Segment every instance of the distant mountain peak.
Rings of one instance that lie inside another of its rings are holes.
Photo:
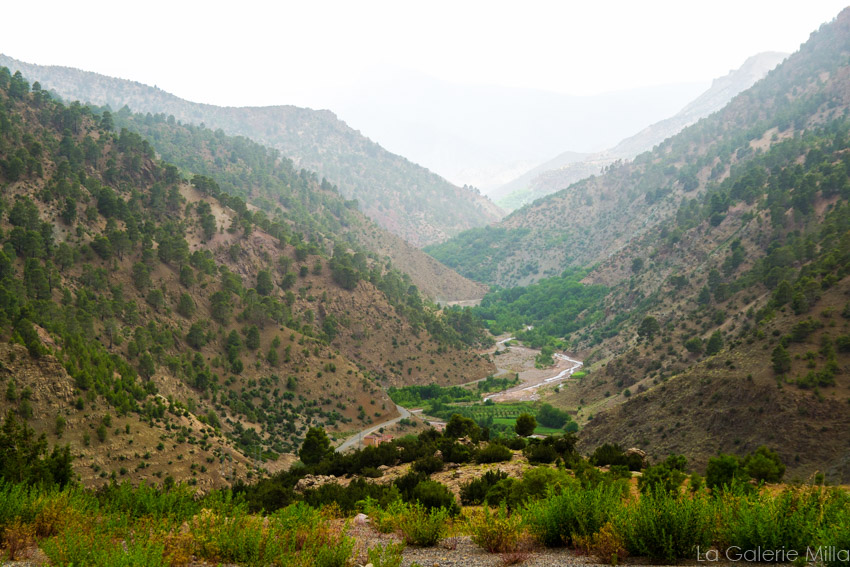
[[[789,54],[775,52],[764,52],[749,57],[739,68],[713,80],[710,88],[688,104],[673,116],[650,125],[636,134],[625,139],[612,148],[596,153],[583,155],[572,152],[565,152],[493,192],[493,196],[498,199],[501,206],[510,210],[566,187],[582,178],[598,173],[605,166],[617,160],[632,159],[702,118],[719,110],[738,94],[749,88],[785,59]]]

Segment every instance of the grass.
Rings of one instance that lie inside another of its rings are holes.
[[[596,478],[580,482],[563,471],[563,482],[551,484],[547,493],[534,492],[527,504],[465,512],[466,522],[453,520],[449,511],[397,500],[382,508],[372,499],[361,504],[379,532],[397,532],[409,546],[433,546],[447,535],[468,534],[482,549],[516,558],[526,556],[529,534],[548,547],[574,547],[597,556],[601,561],[615,563],[629,556],[644,557],[654,562],[671,562],[694,557],[697,549],[736,547],[743,552],[760,548],[804,551],[821,546],[847,549],[850,544],[850,496],[843,490],[818,486],[789,487],[781,491],[761,491],[745,484],[712,492],[703,487],[695,492],[652,492],[641,495],[629,492],[627,481]],[[186,564],[192,560],[250,566],[269,565],[319,567],[341,567],[351,563],[354,541],[345,535],[346,521],[332,508],[316,509],[301,501],[267,515],[249,513],[246,503],[228,491],[216,492],[199,500],[181,487],[165,492],[145,485],[135,488],[116,486],[97,493],[74,487],[59,490],[0,483],[0,541],[5,558],[23,557],[30,546],[38,545],[53,565],[166,566]],[[397,567],[404,544],[374,548],[368,556],[374,566]],[[823,562],[827,567],[840,565],[827,556]]]
[[[534,429],[534,434],[543,435],[557,435],[562,434],[564,430],[539,425]],[[515,426],[517,416],[494,418],[493,423],[498,424],[505,425],[511,428]]]

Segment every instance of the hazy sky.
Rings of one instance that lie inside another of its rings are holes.
[[[48,1],[10,2],[4,8],[0,52],[31,63],[65,65],[151,84],[189,100],[225,105],[312,104],[327,89],[343,88],[372,68],[405,68],[453,82],[524,87],[573,94],[588,94],[651,85],[709,80],[739,66],[748,56],[766,50],[794,52],[820,24],[834,18],[848,0],[762,0],[590,1],[406,0],[262,2],[247,0],[223,3],[150,0],[143,2]]]

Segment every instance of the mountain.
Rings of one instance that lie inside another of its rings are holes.
[[[117,109],[127,106],[134,112],[174,116],[176,120],[223,130],[230,134],[241,135],[278,150],[300,167],[315,171],[335,184],[347,199],[356,199],[364,212],[381,226],[416,246],[442,241],[464,229],[487,224],[500,218],[503,212],[489,200],[470,188],[461,188],[398,155],[392,154],[348,126],[328,110],[319,111],[291,106],[259,107],[220,107],[186,101],[154,87],[70,68],[31,65],[0,54],[0,64],[21,72],[31,80],[40,82],[47,89],[70,101],[76,100]]]
[[[737,94],[749,88],[787,57],[785,53],[765,52],[748,58],[740,68],[729,72],[726,76],[715,79],[708,89],[673,116],[651,124],[636,134],[622,140],[615,146],[605,151],[584,155],[573,152],[565,152],[525,173],[516,179],[489,193],[505,210],[513,210],[544,196],[566,187],[579,180],[597,173],[619,160],[630,160],[641,153],[649,150],[684,128],[721,109]]]
[[[434,251],[454,255],[462,272],[509,288],[513,283],[539,281],[523,288],[506,289],[484,297],[476,314],[529,343],[562,348],[584,360],[587,373],[548,394],[546,401],[576,414],[583,426],[579,446],[587,452],[605,442],[643,448],[657,461],[677,452],[698,468],[719,452],[744,455],[763,444],[777,450],[788,467],[788,477],[804,480],[819,472],[835,483],[850,479],[850,406],[850,168],[850,9],[845,9],[834,21],[821,27],[798,51],[720,111],[692,125],[648,152],[519,210],[498,225],[466,233]]]
[[[143,136],[163,159],[178,166],[183,174],[190,177],[195,174],[211,176],[218,180],[221,188],[229,194],[241,197],[267,214],[285,217],[289,223],[316,239],[322,237],[332,240],[342,239],[375,255],[377,259],[391,262],[393,266],[408,275],[422,293],[438,301],[479,299],[486,291],[486,286],[468,280],[393,234],[378,226],[360,212],[353,201],[346,201],[335,187],[326,182],[318,183],[313,174],[302,171],[296,172],[291,161],[281,157],[279,153],[242,137],[227,137],[208,129],[180,123],[163,115],[134,115],[126,109],[111,115],[117,129],[126,128]],[[326,252],[332,252],[332,245],[326,245]]]
[[[626,136],[672,114],[705,89],[706,83],[672,84],[585,96],[569,95],[530,89],[455,84],[403,69],[374,69],[348,88],[334,90],[318,102],[333,110],[349,124],[377,140],[393,152],[406,156],[456,183],[478,187],[486,194],[565,147],[587,152],[610,146]]]
[[[145,117],[58,103],[39,85],[0,67],[0,288],[2,411],[25,421],[52,444],[70,444],[76,474],[91,487],[119,478],[159,483],[171,479],[190,482],[205,490],[287,467],[309,426],[321,425],[339,437],[398,414],[383,387],[413,383],[459,383],[490,374],[494,367],[468,348],[483,338],[459,311],[441,310],[422,297],[410,279],[376,255],[364,252],[333,227],[357,219],[329,184],[248,140],[181,126],[149,117],[160,138],[182,137],[182,151],[174,155],[189,162],[190,148],[206,148],[194,157],[196,172],[188,182],[177,165],[158,159],[151,143],[128,128],[115,129],[116,121],[145,121]],[[245,201],[241,195],[278,199],[268,211]],[[197,172],[220,159],[223,168]]]

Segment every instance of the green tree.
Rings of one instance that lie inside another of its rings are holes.
[[[183,264],[180,269],[179,280],[184,287],[189,288],[196,282],[193,268],[188,264]]]
[[[785,473],[786,467],[777,453],[765,446],[761,446],[755,451],[746,457],[743,463],[743,468],[750,477],[761,482],[768,482],[775,483],[780,481]]]
[[[642,270],[644,266],[644,262],[643,258],[637,257],[633,259],[631,266],[631,271],[636,274]]]
[[[34,430],[24,423],[20,423],[10,410],[0,428],[0,478],[10,483],[17,483],[66,486],[73,480],[72,459],[68,445],[61,448],[55,447],[49,454],[45,435],[36,436]]]
[[[647,316],[642,321],[638,329],[638,335],[643,339],[651,341],[661,328],[659,323],[653,316]]]
[[[207,342],[203,324],[196,322],[191,325],[186,337],[187,344],[197,350],[203,347]]]
[[[784,374],[790,371],[792,362],[791,357],[786,348],[781,343],[772,351],[772,360],[774,372],[777,374]]]
[[[685,348],[690,352],[694,354],[699,354],[704,349],[704,344],[702,338],[698,337],[692,337],[684,343]]]
[[[522,437],[527,437],[533,434],[535,429],[537,428],[537,422],[534,416],[527,413],[523,413],[517,418],[514,429],[517,434]]]
[[[722,333],[718,330],[713,333],[710,337],[706,345],[706,354],[710,356],[718,353],[722,350],[723,346],[723,338]]]
[[[229,321],[231,314],[232,307],[229,294],[223,291],[218,291],[213,293],[210,299],[211,305],[211,315],[214,320],[223,325],[226,325]]]
[[[177,312],[181,315],[187,318],[191,317],[195,311],[195,303],[191,296],[187,293],[182,293],[179,300],[177,308]]]
[[[470,418],[464,417],[459,414],[453,414],[446,425],[445,432],[445,436],[455,439],[463,437],[468,437],[471,439],[477,439],[481,430],[476,423]]]
[[[331,447],[329,438],[323,428],[314,427],[309,429],[299,451],[299,459],[306,465],[313,465],[317,464],[334,452]]]
[[[279,354],[277,349],[274,346],[270,347],[266,356],[267,362],[272,366],[278,366],[279,362]]]
[[[255,325],[250,325],[246,331],[245,345],[248,349],[253,350],[257,350],[260,345],[260,335],[258,327]]]
[[[151,285],[150,272],[148,266],[141,262],[137,262],[132,266],[131,275],[134,286],[140,291],[144,292]]]
[[[153,358],[149,352],[145,352],[141,354],[139,361],[139,374],[146,379],[150,379],[156,371],[156,366]]]
[[[267,296],[274,290],[274,286],[271,274],[268,270],[260,270],[257,275],[256,289],[258,294],[262,296]]]
[[[709,488],[714,489],[731,486],[736,479],[740,477],[740,463],[738,458],[733,455],[721,454],[717,456],[710,458],[706,470],[706,484]]]

